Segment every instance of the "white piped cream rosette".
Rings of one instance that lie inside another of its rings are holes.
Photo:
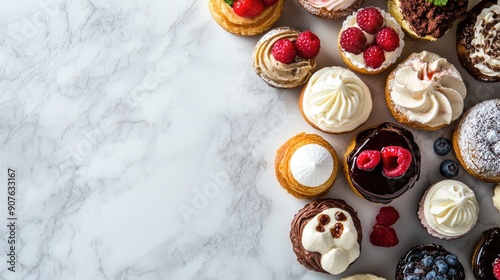
[[[313,134],[300,133],[290,139],[278,149],[275,161],[275,166],[276,176],[281,186],[291,194],[298,198],[313,198],[327,193],[334,183],[338,169],[338,161],[336,153],[332,146],[319,135]]]

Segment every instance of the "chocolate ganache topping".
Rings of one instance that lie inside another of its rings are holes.
[[[355,139],[355,146],[347,158],[349,176],[352,184],[361,195],[368,200],[379,203],[389,203],[412,187],[419,177],[420,171],[420,160],[421,158],[418,145],[414,142],[413,137],[410,131],[398,125],[391,123],[384,123],[377,127],[366,130],[358,134]],[[373,170],[369,171],[359,169],[356,164],[356,160],[359,154],[365,150],[379,150],[388,146],[398,146],[407,150],[411,153],[412,157],[411,165],[403,176],[399,178],[388,178],[383,175],[382,168],[380,164]]]
[[[474,254],[472,263],[474,272],[476,279],[481,280],[490,280],[495,279],[493,272],[493,264],[496,259],[500,259],[500,250],[499,246],[500,242],[500,228],[496,227],[483,232],[482,237]]]
[[[329,273],[321,266],[321,261],[322,255],[317,252],[312,252],[305,249],[302,240],[303,231],[307,224],[316,216],[325,210],[335,208],[343,210],[350,214],[355,227],[357,231],[357,241],[360,245],[362,241],[362,232],[361,223],[357,215],[356,211],[342,200],[338,199],[327,199],[318,199],[308,204],[297,213],[291,223],[290,237],[298,262],[305,266],[308,269],[324,273]],[[319,223],[317,231],[322,232],[326,230],[320,225],[328,224],[332,218],[338,221],[345,221],[346,217],[343,213],[339,212],[335,216],[331,217],[325,215],[321,215],[318,217]],[[342,234],[342,227],[340,223],[337,223],[335,227],[328,230],[335,237],[337,235]]]
[[[401,11],[404,17],[409,24],[411,28],[418,36],[422,37],[429,35],[435,38],[439,38],[445,35],[445,34],[452,26],[455,20],[462,20],[465,16],[467,10],[468,0],[449,0],[445,6],[437,6],[430,2],[422,0],[401,0]]]

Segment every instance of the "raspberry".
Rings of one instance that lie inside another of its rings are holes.
[[[398,212],[394,207],[390,206],[388,206],[380,208],[378,215],[376,217],[376,225],[381,226],[388,227],[394,224],[399,218],[400,217]]]
[[[372,231],[370,235],[370,241],[374,246],[385,247],[392,247],[396,246],[399,242],[397,235],[395,231],[392,227],[381,227],[375,226]]]
[[[294,59],[296,55],[296,52],[295,47],[293,42],[288,39],[281,39],[274,43],[274,44],[272,48],[272,54],[273,56],[276,60],[286,64],[290,64]]]
[[[262,1],[265,6],[268,7],[269,7],[277,3],[279,1],[277,0],[264,0]]]
[[[376,38],[376,43],[385,51],[390,52],[396,50],[399,46],[399,36],[398,34],[393,28],[389,27],[384,27],[377,33]]]
[[[407,149],[397,146],[387,146],[382,148],[381,152],[383,168],[382,171],[383,175],[389,178],[399,178],[403,176],[409,168],[411,164],[412,160],[412,155]]]
[[[350,53],[356,54],[360,54],[364,50],[366,46],[367,40],[363,32],[359,28],[355,27],[349,27],[341,33],[340,41],[340,45],[342,49]]]
[[[364,61],[367,67],[375,69],[379,68],[385,60],[385,55],[383,49],[377,45],[372,45],[365,50],[363,54]]]
[[[379,151],[375,150],[363,150],[358,156],[356,160],[356,164],[358,168],[362,170],[369,171],[373,170],[380,162],[381,158],[381,155]]]
[[[233,2],[233,12],[239,16],[247,18],[254,18],[260,15],[265,9],[265,7],[261,0],[237,0]]]
[[[500,259],[497,258],[494,263],[493,266],[493,273],[496,279],[499,280],[500,280]]]
[[[318,54],[320,49],[320,40],[315,34],[308,30],[299,34],[299,35],[295,43],[295,47],[297,51],[300,56],[306,59],[311,59],[315,58]]]
[[[366,32],[370,34],[375,34],[382,26],[384,22],[384,20],[379,10],[373,7],[368,7],[359,11],[357,15],[356,22],[361,29]]]

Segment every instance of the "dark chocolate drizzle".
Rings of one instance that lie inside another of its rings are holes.
[[[495,260],[500,258],[500,228],[496,227],[483,232],[482,237],[478,244],[472,260],[473,269],[476,279],[480,280],[484,279],[490,280],[495,279],[493,272],[493,264]]]
[[[348,171],[352,184],[361,195],[368,200],[379,203],[389,203],[412,187],[419,177],[420,171],[420,162],[421,158],[418,145],[414,141],[413,136],[410,131],[398,125],[391,123],[384,123],[377,127],[366,130],[358,134],[355,140],[355,147],[347,157]],[[365,150],[380,150],[387,146],[399,146],[404,148],[411,152],[413,158],[411,165],[405,174],[401,178],[393,179],[389,179],[382,174],[382,166],[380,163],[374,170],[366,171],[359,169],[355,163],[358,155]]]

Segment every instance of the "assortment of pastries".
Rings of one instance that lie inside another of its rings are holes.
[[[307,123],[320,132],[336,135],[356,131],[369,119],[373,106],[371,89],[351,70],[363,74],[378,74],[398,61],[405,45],[404,34],[420,40],[435,41],[442,37],[458,22],[456,50],[461,66],[477,80],[483,82],[500,82],[500,3],[495,0],[482,0],[467,12],[468,0],[387,0],[388,11],[375,7],[360,8],[364,0],[296,0],[309,14],[326,19],[345,18],[338,35],[338,52],[347,67],[331,66],[316,70],[316,57],[320,50],[320,39],[310,30],[300,31],[290,27],[277,27],[270,30],[281,14],[285,0],[209,0],[210,12],[217,23],[226,30],[237,35],[256,35],[267,31],[256,44],[252,57],[254,72],[270,86],[283,89],[302,86],[297,108]],[[487,99],[464,111],[467,88],[457,68],[443,57],[427,51],[411,54],[397,65],[388,76],[385,88],[385,101],[390,112],[399,124],[387,122],[357,132],[344,151],[340,151],[343,174],[353,192],[369,202],[387,204],[403,195],[420,179],[421,157],[419,147],[409,128],[423,130],[437,130],[450,125],[454,126],[452,139],[438,138],[433,147],[437,157],[454,151],[457,160],[443,159],[439,170],[444,180],[431,183],[421,198],[416,215],[422,226],[431,236],[444,241],[461,238],[469,233],[477,223],[480,209],[473,188],[455,179],[461,166],[470,175],[480,180],[498,183],[491,202],[500,210],[500,99]],[[337,152],[327,140],[316,134],[299,133],[284,143],[276,152],[275,171],[278,182],[289,194],[299,199],[312,199],[291,220],[290,240],[299,263],[310,270],[335,275],[343,273],[360,257],[363,232],[357,212],[342,199],[324,198],[334,186],[339,168]],[[402,256],[396,267],[395,279],[465,279],[464,264],[471,260],[458,260],[457,256],[440,245],[428,243],[415,246]],[[471,257],[473,273],[477,279],[500,280],[500,226],[484,231]],[[397,234],[392,226],[399,218],[399,213],[391,206],[384,206],[380,210],[370,235],[370,244],[388,248],[398,244]],[[345,280],[379,280],[384,278],[368,273],[341,278]]]

